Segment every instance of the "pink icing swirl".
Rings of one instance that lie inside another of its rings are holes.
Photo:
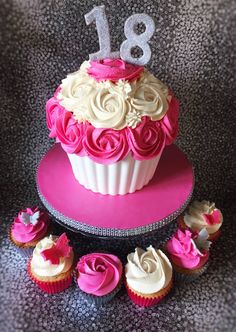
[[[173,263],[179,266],[184,268],[191,269],[198,268],[204,265],[208,258],[208,252],[201,252],[202,256],[200,254],[197,250],[192,241],[196,237],[191,231],[187,230],[183,231],[179,229],[167,243],[166,247],[171,259]]]
[[[178,100],[173,97],[175,96],[172,96],[172,98],[170,102],[168,111],[167,112],[160,122],[162,128],[166,135],[166,145],[169,145],[173,143],[176,138],[178,131],[178,126],[179,108],[179,104]]]
[[[129,151],[129,148],[126,136],[126,131],[124,130],[117,131],[112,129],[94,128],[91,124],[87,129],[86,135],[83,142],[85,150],[90,158],[96,162],[104,164],[114,163],[126,157]]]
[[[108,294],[114,290],[118,284],[121,278],[122,272],[122,264],[118,257],[110,254],[97,253],[93,253],[81,257],[77,265],[78,274],[78,285],[82,291],[91,294],[98,296],[103,296]]]
[[[75,120],[70,112],[67,111],[57,118],[55,126],[56,130],[56,134],[58,139],[61,143],[63,149],[68,153],[74,153],[83,156],[85,155],[83,147],[83,139],[85,135],[87,124],[81,123],[77,123],[79,122]]]
[[[12,235],[15,240],[21,243],[26,243],[38,240],[42,238],[46,235],[48,227],[50,220],[46,212],[40,211],[38,207],[34,208],[27,208],[23,210],[18,213],[17,217],[14,218],[14,222],[12,228]],[[27,225],[23,223],[22,214],[22,213],[26,213],[31,216],[38,211],[41,213],[36,224],[35,225],[31,224],[32,223],[28,224]]]
[[[56,129],[55,127],[56,121],[60,116],[66,112],[64,108],[63,107],[59,105],[58,100],[54,97],[53,97],[49,99],[46,104],[46,116],[47,126],[50,131],[49,137],[54,138],[58,137],[57,136]]]
[[[153,158],[161,153],[165,145],[165,134],[162,129],[159,121],[153,121],[148,117],[143,117],[142,122],[135,128],[131,128],[127,127],[127,135],[130,148],[133,153],[135,159],[139,160],[143,160]]]
[[[144,69],[144,67],[131,64],[124,61],[120,59],[102,59],[104,60],[91,61],[90,64],[91,65],[87,70],[88,74],[93,77],[96,81],[109,80],[113,82],[115,82],[119,80],[119,79],[131,81],[135,79],[139,78]]]

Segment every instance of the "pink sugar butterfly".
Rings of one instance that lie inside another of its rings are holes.
[[[212,225],[219,224],[220,222],[220,212],[219,210],[215,210],[210,214],[204,214],[205,221],[206,221],[208,225]]]
[[[43,250],[41,253],[41,254],[46,262],[48,259],[51,263],[52,264],[59,264],[61,256],[62,257],[67,257],[69,256],[71,251],[71,247],[69,245],[69,241],[67,237],[66,233],[63,233],[56,241],[54,245],[51,248]]]

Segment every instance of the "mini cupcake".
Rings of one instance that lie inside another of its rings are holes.
[[[28,266],[28,273],[30,277],[37,285],[41,289],[47,293],[52,294],[60,292],[64,290],[69,287],[72,281],[73,277],[73,264],[74,256],[72,248],[69,245],[69,240],[64,232],[60,237],[49,235],[51,236],[45,238],[38,242],[29,261]]]
[[[122,284],[122,264],[120,260],[117,256],[109,254],[103,253],[91,253],[81,257],[77,265],[77,282],[80,289],[85,299],[89,302],[98,305],[105,303],[111,300],[120,289]]]
[[[215,207],[215,203],[211,203],[204,200],[200,202],[199,201],[195,201],[189,206],[188,210],[184,215],[179,218],[178,223],[180,228],[185,229],[189,228],[192,232],[198,232],[205,228],[209,234],[209,240],[213,242],[219,237],[220,233],[220,228],[223,221],[223,217],[221,211]]]
[[[129,254],[127,257],[128,262],[125,269],[126,283],[127,292],[132,301],[139,306],[148,307],[155,305],[163,299],[168,294],[172,287],[172,267],[170,262],[166,255],[160,250],[156,250],[150,245],[145,252],[142,248],[136,248],[134,253]]]
[[[38,242],[40,240],[47,235],[50,222],[50,220],[46,212],[40,211],[38,207],[34,208],[27,208],[19,212],[13,223],[9,232],[9,238],[12,244],[17,248],[21,255],[25,257],[29,257],[32,253],[34,248]]]
[[[203,273],[204,273],[208,265],[209,253],[209,249],[211,242],[207,240],[208,238],[208,232],[204,228],[197,234],[192,233],[190,230],[184,230],[178,229],[171,239],[167,242],[166,247],[167,252],[174,269],[177,280],[191,281],[195,279]]]

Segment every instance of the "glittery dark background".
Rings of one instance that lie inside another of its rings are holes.
[[[235,197],[235,139],[236,85],[235,81],[236,65],[235,51],[236,35],[236,5],[234,0],[151,1],[147,0],[102,1],[106,5],[114,49],[118,48],[124,38],[123,27],[125,19],[133,13],[146,12],[156,20],[156,32],[151,42],[153,56],[149,67],[152,72],[171,87],[181,102],[180,134],[177,143],[193,162],[196,176],[195,198],[212,200],[222,209],[225,219],[221,238],[213,248],[211,264],[206,274],[194,283],[175,288],[171,296],[165,300],[158,307],[144,310],[134,306],[129,300],[123,289],[112,303],[101,308],[91,307],[81,300],[75,285],[62,294],[49,296],[40,292],[27,278],[24,261],[9,245],[6,234],[7,226],[16,212],[23,207],[39,203],[35,185],[35,170],[40,159],[53,142],[49,140],[45,121],[44,104],[68,72],[75,71],[88,54],[98,50],[95,26],[86,27],[83,16],[95,5],[100,5],[101,1],[86,1],[0,0],[0,74],[1,154],[0,158],[1,178],[0,289],[0,332],[23,331],[171,331],[236,331],[236,253],[235,244],[236,226],[234,201]],[[85,252],[104,245],[104,242],[78,236],[72,237],[80,250]],[[109,242],[109,247],[117,250],[117,242]]]

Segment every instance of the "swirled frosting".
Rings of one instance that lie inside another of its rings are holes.
[[[125,272],[127,283],[132,289],[143,294],[151,294],[159,291],[165,288],[170,282],[172,278],[172,267],[170,262],[166,255],[160,250],[156,250],[151,246],[149,246],[146,251],[140,248],[136,248],[134,253],[129,254],[127,257],[128,262],[126,266]]]
[[[58,238],[59,237],[55,236],[50,235],[49,237],[46,237],[39,241],[35,248],[33,252],[33,255],[31,261],[31,269],[33,273],[39,276],[44,277],[52,277],[57,276],[68,271],[71,267],[73,263],[73,261],[74,255],[72,249],[68,257],[60,257],[60,259],[59,264],[52,264],[49,260],[45,260],[41,253],[45,250],[48,249],[52,248],[55,244]]]
[[[110,128],[120,130],[126,127],[136,125],[132,118],[139,119],[143,116],[148,116],[154,121],[162,119],[167,112],[171,98],[167,87],[145,69],[141,74],[140,68],[136,66],[125,64],[125,69],[121,69],[123,65],[119,66],[113,66],[123,60],[116,59],[116,60],[105,59],[102,63],[95,63],[84,62],[78,71],[69,75],[62,82],[60,91],[57,95],[60,105],[72,113],[79,122],[89,121],[95,128]],[[104,66],[104,79],[108,78],[108,70],[111,74],[110,80],[100,81],[101,75],[101,71]],[[129,81],[130,77],[134,80]],[[121,78],[117,79],[120,74]],[[113,77],[114,83],[111,77]]]
[[[143,160],[153,158],[161,153],[165,145],[165,135],[161,128],[159,121],[153,121],[148,117],[144,117],[142,122],[135,128],[127,128],[127,134],[129,145],[135,159],[139,160]]]
[[[83,123],[79,123],[73,118],[72,113],[69,112],[65,112],[61,114],[56,121],[55,126],[55,130],[57,137],[58,140],[60,141],[63,148],[67,153],[75,153],[81,156],[85,155],[83,148],[83,143],[82,143],[86,130],[87,126]]]
[[[81,257],[77,265],[78,275],[78,285],[82,291],[91,294],[98,296],[103,296],[108,294],[114,290],[118,284],[121,278],[122,272],[122,264],[118,257],[110,254],[98,253],[93,253]]]
[[[166,248],[169,254],[172,261],[177,265],[184,268],[191,269],[197,268],[203,265],[203,264],[208,258],[208,251],[200,251],[197,247],[196,243],[194,242],[194,238],[196,237],[193,233],[188,230],[182,231],[179,229],[167,243]]]
[[[114,163],[125,158],[129,151],[129,147],[127,139],[125,130],[117,131],[110,129],[105,129],[107,128],[102,129],[94,128],[92,125],[87,128],[86,136],[83,142],[85,151],[90,158],[96,162],[101,162],[104,164]]]
[[[23,210],[18,213],[17,217],[14,218],[13,226],[11,231],[13,239],[21,243],[27,243],[35,241],[42,238],[46,233],[48,229],[49,221],[50,221],[48,216],[46,212],[42,211],[40,211],[38,207],[34,208],[27,208]],[[34,222],[33,223],[30,221],[31,217],[36,214],[38,214],[38,218],[35,218]],[[27,221],[25,217],[28,217],[28,221]]]
[[[119,79],[124,80],[130,81],[139,78],[140,74],[144,71],[144,67],[135,65],[128,63],[127,63],[121,59],[102,59],[104,60],[92,61],[90,62],[90,66],[87,71],[90,76],[91,76],[98,81],[106,80],[110,80],[114,82],[118,81]]]
[[[221,211],[215,207],[215,203],[211,203],[208,201],[204,200],[200,202],[198,201],[194,201],[189,207],[187,212],[185,213],[184,218],[184,222],[188,227],[194,231],[199,231],[203,229],[205,227],[209,234],[212,234],[218,231],[221,226],[223,221],[223,217]]]

